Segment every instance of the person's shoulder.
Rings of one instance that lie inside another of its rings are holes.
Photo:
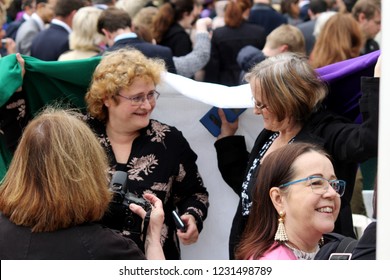
[[[32,29],[35,24],[35,23],[31,18],[27,20],[20,24],[19,28],[18,29],[18,34],[19,32],[21,33],[25,31],[26,30]]]
[[[145,259],[143,254],[135,243],[130,239],[123,236],[117,231],[106,227],[100,224],[96,223],[87,223],[75,227],[79,233],[80,238],[83,240],[84,245],[93,259]]]
[[[275,244],[259,259],[262,260],[295,260],[297,259],[291,250],[286,247],[282,245]]]
[[[170,48],[166,46],[156,44],[148,43],[146,42],[148,47],[152,49],[156,49],[155,50],[169,54],[172,56],[172,52]]]
[[[151,118],[149,127],[150,126],[152,130],[159,130],[173,133],[177,133],[180,132],[175,126],[171,125],[165,123],[155,119],[152,119]]]
[[[250,23],[246,21],[244,22],[243,22],[242,26],[245,28],[252,30],[257,33],[255,34],[259,36],[263,33],[265,33],[265,28],[259,25],[254,23]]]
[[[164,135],[166,139],[177,140],[185,140],[185,138],[182,131],[180,130],[175,126],[159,121],[155,119],[151,119],[150,123],[147,129],[149,129],[151,134],[160,135]]]
[[[297,28],[301,30],[314,29],[315,24],[315,20],[310,20],[308,21],[302,22],[296,25]]]
[[[354,238],[342,235],[342,234],[335,233],[331,232],[333,233],[328,233],[323,235],[324,243],[321,247],[320,249],[315,256],[314,260],[328,260],[331,254],[334,253],[352,253],[353,249],[354,249],[358,241]]]

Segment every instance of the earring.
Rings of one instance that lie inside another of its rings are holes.
[[[285,230],[284,221],[285,214],[282,210],[281,212],[280,210],[279,215],[280,216],[278,220],[279,221],[278,226],[278,228],[274,238],[275,241],[283,242],[287,242],[288,240],[288,238]]]
[[[325,241],[324,242],[324,237],[322,236],[319,242],[319,245],[320,247],[323,246]]]

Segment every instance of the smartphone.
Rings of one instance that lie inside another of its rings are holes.
[[[352,256],[352,254],[350,253],[332,253],[329,258],[329,260],[350,260]]]
[[[4,47],[5,48],[7,44],[7,39],[5,38],[3,39],[1,39],[1,43],[2,47]]]
[[[177,229],[178,229],[183,232],[186,232],[186,226],[179,216],[178,214],[174,209],[172,212],[173,216]]]

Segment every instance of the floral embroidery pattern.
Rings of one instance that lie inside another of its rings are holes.
[[[186,174],[186,172],[182,163],[181,165],[180,163],[179,168],[179,172],[177,178],[176,176],[176,181],[178,182],[182,182]]]
[[[173,222],[171,211],[180,204],[184,205],[182,211],[189,212],[196,217],[198,222],[202,221],[207,214],[208,202],[208,195],[196,165],[192,160],[182,156],[182,152],[178,153],[176,149],[184,149],[183,153],[192,152],[190,148],[186,146],[177,147],[179,143],[183,143],[183,135],[171,127],[161,123],[156,120],[151,119],[148,126],[140,131],[140,135],[134,140],[127,163],[117,163],[111,143],[106,133],[106,129],[104,124],[96,119],[90,118],[87,120],[94,131],[101,145],[105,149],[110,161],[110,167],[109,174],[113,174],[116,170],[126,171],[132,188],[137,195],[144,193],[151,193],[157,195],[163,202],[166,215],[160,239],[163,245],[164,252],[174,258],[175,256],[180,257],[180,252],[179,241],[176,235],[176,228]],[[198,227],[202,228],[202,223],[199,223]]]
[[[155,156],[156,155],[150,154],[152,155],[143,156],[139,158],[134,157],[130,162],[128,165],[129,169],[128,174],[129,172],[129,179],[131,180],[135,180],[140,181],[144,179],[140,176],[141,171],[146,176],[152,173],[153,173],[153,168],[154,170],[157,164],[158,166],[158,161]]]
[[[170,132],[170,130],[169,126],[163,124],[155,121],[151,121],[151,130],[148,129],[147,131],[147,135],[151,137],[151,141],[154,142],[162,142],[164,145],[163,141],[166,135],[166,132]]]
[[[198,216],[203,217],[204,213],[198,208],[192,207],[188,207],[187,210],[186,214],[189,214],[189,211],[192,211],[198,215]]]
[[[6,109],[10,109],[9,110],[13,109],[18,108],[19,113],[17,117],[17,120],[21,120],[20,119],[25,117],[26,113],[25,111],[26,107],[25,103],[25,99],[20,99],[15,102],[11,103],[6,106]]]
[[[97,138],[99,142],[104,148],[108,148],[110,145],[110,143],[107,137],[103,134],[99,135],[98,134]]]
[[[197,200],[198,201],[199,201],[204,204],[207,205],[208,205],[209,201],[208,203],[208,196],[207,196],[204,194],[197,193],[196,195],[195,193]]]

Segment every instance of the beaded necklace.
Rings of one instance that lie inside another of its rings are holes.
[[[284,245],[292,251],[299,261],[300,260],[313,260],[315,256],[319,250],[320,248],[318,244],[317,247],[315,251],[310,253],[308,252],[303,251],[295,248],[290,245],[286,242],[284,242]]]

